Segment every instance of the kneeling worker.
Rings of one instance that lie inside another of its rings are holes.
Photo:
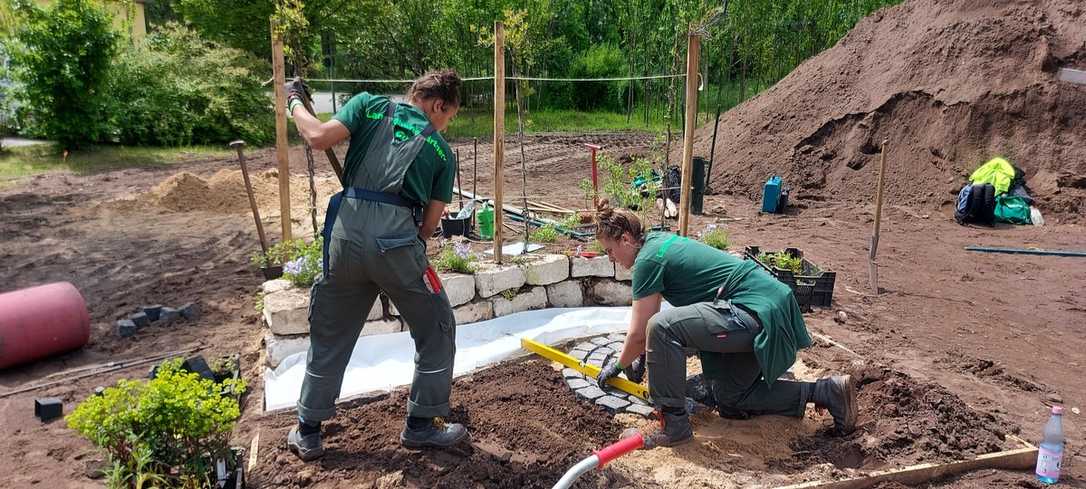
[[[446,204],[451,201],[456,165],[453,153],[439,132],[445,130],[459,109],[461,80],[452,70],[427,73],[413,82],[405,104],[363,92],[353,97],[330,121],[323,123],[301,107],[306,88],[299,79],[287,84],[289,110],[301,135],[318,151],[349,139],[342,179],[344,190],[330,199],[323,232],[324,248],[323,272],[311,290],[310,345],[298,407],[299,423],[288,434],[288,447],[305,461],[323,456],[320,422],[333,417],[346,367],[368,312],[381,290],[388,295],[406,321],[415,344],[415,371],[408,402],[406,425],[399,439],[408,448],[449,447],[469,438],[463,425],[442,422],[441,417],[448,415],[455,346],[455,322],[448,298],[425,253],[425,239],[432,235]]]
[[[618,361],[604,368],[597,379],[601,385],[627,368],[646,351],[650,396],[662,414],[662,427],[645,437],[649,446],[671,446],[691,440],[693,435],[686,408],[686,349],[698,350],[707,384],[722,417],[739,419],[768,414],[803,417],[808,402],[831,413],[837,433],[852,433],[856,422],[855,386],[850,376],[834,376],[814,382],[777,380],[795,361],[797,351],[812,344],[792,291],[750,260],[743,260],[694,240],[667,233],[646,233],[636,214],[624,209],[611,209],[605,200],[599,208],[597,237],[613,262],[632,270],[633,306],[627,338]],[[676,307],[660,312],[662,298]]]

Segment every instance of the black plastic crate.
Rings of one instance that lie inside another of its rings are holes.
[[[784,253],[792,257],[801,258],[802,268],[800,273],[796,274],[789,270],[779,268],[760,261],[757,257],[763,252],[758,246],[748,246],[745,250],[745,257],[754,261],[780,281],[786,284],[792,289],[797,301],[802,308],[819,307],[830,307],[831,303],[836,276],[836,272],[824,271],[820,268],[803,257],[802,251],[797,248],[785,248]],[[773,251],[764,251],[768,254],[777,253]]]

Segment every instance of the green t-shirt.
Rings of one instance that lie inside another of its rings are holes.
[[[754,349],[766,381],[770,384],[794,363],[796,351],[811,346],[811,341],[798,305],[790,288],[763,270],[752,260],[744,260],[700,242],[668,233],[653,232],[648,234],[644,244],[636,257],[632,272],[633,298],[639,299],[659,292],[672,306],[682,306],[715,300],[717,288],[724,286],[722,297],[752,313],[763,326],[763,331],[755,338]]]
[[[457,162],[454,154],[443,137],[436,130],[427,138],[427,142],[406,171],[400,196],[424,206],[433,199],[447,203],[451,202]],[[351,133],[344,171],[344,182],[351,182],[356,170],[362,162],[375,130],[381,123],[390,100],[386,97],[363,92],[353,96],[333,117],[344,124]],[[394,114],[394,129],[397,139],[406,140],[424,129],[429,122],[424,112],[409,104],[398,104]]]

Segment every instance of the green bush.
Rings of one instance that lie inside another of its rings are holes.
[[[590,47],[573,62],[570,68],[570,75],[574,78],[603,78],[624,77],[629,75],[627,60],[621,49],[613,44],[598,44]],[[601,109],[618,110],[626,110],[629,81],[614,81],[612,82],[580,83],[572,93],[575,108],[581,110]]]
[[[18,48],[12,53],[16,69],[16,79],[21,85],[19,97],[22,102],[29,133],[55,140],[67,149],[74,149],[84,144],[103,140],[109,133],[109,101],[114,95],[105,91],[110,65],[116,51],[117,34],[111,28],[112,17],[97,2],[90,0],[57,0],[47,11],[23,2],[25,22],[17,34]]]
[[[623,207],[640,212],[644,221],[645,214],[651,208],[660,185],[653,175],[651,161],[641,158],[637,158],[628,166],[623,165],[607,155],[602,155],[599,159],[599,164],[604,176],[604,181],[602,191],[610,200],[610,206],[615,208]],[[645,182],[641,187],[634,187],[634,180]]]
[[[537,229],[530,234],[529,240],[534,242],[543,243],[553,243],[557,241],[559,236],[559,232],[556,226],[552,224],[547,224]]]
[[[210,487],[209,478],[215,459],[228,458],[230,436],[241,410],[234,396],[245,390],[244,380],[227,380],[217,383],[180,369],[180,358],[163,363],[153,380],[120,380],[116,386],[105,389],[103,395],[90,397],[78,406],[67,418],[68,426],[105,451],[113,468],[109,470],[110,487],[137,487],[140,480],[146,485],[160,486]]]
[[[240,50],[223,47],[203,39],[187,28],[171,23],[158,29],[141,42],[126,49],[119,57],[110,77],[110,91],[116,101],[115,114],[116,135],[121,143],[132,145],[164,145],[169,146],[226,143],[235,139],[242,139],[255,145],[271,142],[273,122],[269,99],[260,85],[260,77],[269,71],[267,64]]]
[[[267,253],[258,251],[253,253],[250,258],[251,263],[257,267],[265,267],[271,265],[281,265],[293,259],[298,254],[298,250],[305,245],[304,240],[296,239],[297,240],[284,241],[277,243],[268,249]]]
[[[723,228],[718,227],[715,225],[711,225],[701,234],[701,241],[708,245],[721,250],[727,250],[730,244],[728,234]]]

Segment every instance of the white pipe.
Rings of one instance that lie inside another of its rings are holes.
[[[598,466],[599,462],[599,457],[594,454],[582,460],[569,469],[557,483],[553,487],[553,489],[567,489],[572,486],[573,482],[583,474],[592,470]]]

